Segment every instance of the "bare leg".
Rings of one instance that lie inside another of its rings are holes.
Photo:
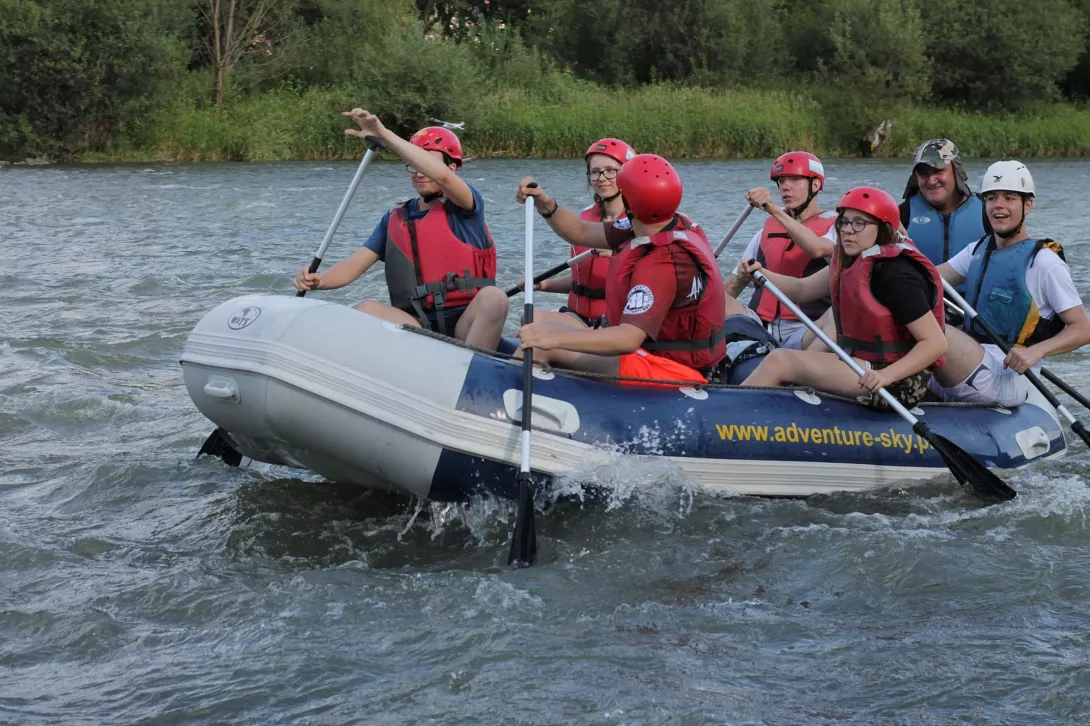
[[[357,310],[393,323],[417,327],[421,327],[420,322],[412,315],[392,306],[373,300],[368,300],[362,302],[356,306]]]
[[[546,323],[555,325],[559,325],[576,329],[583,329],[587,327],[582,320],[571,314],[553,311],[539,310],[535,308],[533,317],[535,323]]]
[[[788,385],[806,386],[851,398],[864,395],[870,395],[870,391],[859,386],[859,376],[834,354],[806,350],[799,351],[780,348],[771,351],[754,372],[743,382],[742,386],[757,386],[768,387]]]
[[[743,305],[736,299],[728,295],[725,295],[725,312],[724,317],[728,317],[732,315],[746,315],[746,307]]]
[[[509,308],[509,301],[504,292],[495,287],[486,287],[477,292],[455,327],[454,336],[472,346],[494,350],[498,346]]]
[[[831,352],[831,350],[812,332],[807,330],[802,340],[802,349],[814,352]],[[815,322],[828,336],[834,340],[836,339],[836,330],[831,307]]]
[[[984,351],[981,345],[975,339],[956,328],[947,325],[945,332],[948,344],[947,361],[942,367],[934,369],[933,376],[937,382],[945,388],[951,388],[965,381],[982,362],[984,355]]]

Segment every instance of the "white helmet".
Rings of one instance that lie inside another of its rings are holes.
[[[982,195],[992,191],[1011,191],[1035,197],[1035,187],[1033,179],[1025,165],[1017,160],[1010,159],[996,162],[991,165],[984,174],[980,191]]]

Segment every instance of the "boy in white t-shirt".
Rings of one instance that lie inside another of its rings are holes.
[[[947,327],[948,358],[945,366],[936,370],[930,388],[945,400],[1018,405],[1026,400],[1031,385],[1022,374],[1031,369],[1039,370],[1042,358],[1069,352],[1090,343],[1090,322],[1061,250],[1054,241],[1033,239],[1025,228],[1026,215],[1032,210],[1035,194],[1034,182],[1026,166],[1012,159],[994,163],[984,175],[981,192],[993,233],[972,244],[937,268],[944,279],[956,286],[965,283],[965,299],[1012,348],[1007,355],[982,332],[965,323],[966,331]]]

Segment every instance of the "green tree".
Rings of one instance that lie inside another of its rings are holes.
[[[1056,99],[1059,95],[1059,85],[1075,66],[1086,47],[1086,17],[1068,0],[1035,0],[1031,3],[1019,3],[1006,0],[930,0],[922,5],[928,49],[937,69],[933,81],[934,94],[941,99],[960,105],[997,108],[1016,108],[1027,102]]]
[[[1080,59],[1074,69],[1069,72],[1063,85],[1063,90],[1067,98],[1090,99],[1090,38],[1084,43]],[[1090,0],[1076,0],[1077,5],[1082,12],[1086,24],[1090,28]]]
[[[180,4],[147,0],[0,0],[0,89],[0,155],[11,157],[38,155],[67,157],[84,149],[106,146],[126,119],[138,117],[152,108],[164,81],[180,73],[184,67],[184,51],[175,34],[185,24],[186,14]]]

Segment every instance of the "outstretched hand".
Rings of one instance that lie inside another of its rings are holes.
[[[378,117],[370,112],[360,108],[355,108],[350,111],[341,113],[342,116],[352,119],[359,128],[355,129],[350,128],[345,130],[345,135],[355,136],[360,138],[373,137],[382,138],[382,134],[386,129]]]

